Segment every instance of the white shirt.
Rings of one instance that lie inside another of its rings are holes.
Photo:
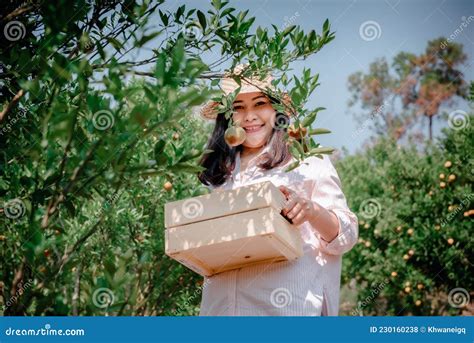
[[[289,172],[283,171],[293,160],[282,166],[268,170],[263,170],[250,161],[247,169],[240,175],[240,154],[237,152],[235,169],[225,183],[215,190],[226,190],[269,180],[276,186],[284,185],[293,190],[299,195],[315,201],[325,208],[334,212],[339,219],[340,229],[337,237],[329,243],[323,240],[315,229],[307,222],[299,226],[304,243],[303,247],[304,255],[297,260],[260,264],[220,273],[204,279],[200,316],[318,316],[325,315],[338,316],[341,269],[341,256],[356,244],[358,237],[358,221],[356,215],[350,211],[341,188],[341,183],[336,170],[326,154],[323,159],[316,157],[307,158],[299,167]]]

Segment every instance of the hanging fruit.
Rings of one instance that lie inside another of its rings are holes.
[[[233,147],[237,146],[241,144],[245,141],[246,137],[246,133],[244,129],[238,126],[234,126],[232,125],[226,129],[224,136],[225,141],[229,146]]]

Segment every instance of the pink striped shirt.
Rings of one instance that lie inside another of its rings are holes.
[[[338,236],[332,242],[326,242],[308,222],[299,226],[304,243],[304,255],[297,260],[260,264],[220,273],[213,276],[204,278],[200,316],[318,316],[325,315],[334,316],[338,315],[342,255],[354,246],[358,238],[358,221],[356,216],[348,207],[337,172],[326,154],[323,159],[311,157],[298,167],[287,173],[284,169],[287,164],[270,170],[263,170],[250,161],[246,170],[240,173],[240,155],[237,154],[235,168],[230,178],[221,186],[212,190],[225,190],[269,180],[276,186],[284,185],[293,190],[299,195],[312,200],[336,214],[340,224]]]

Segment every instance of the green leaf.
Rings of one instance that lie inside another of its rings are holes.
[[[159,14],[162,21],[164,25],[164,26],[168,26],[169,22],[169,18],[168,15],[164,14],[161,10],[159,10]]]
[[[317,112],[312,112],[306,117],[302,120],[301,125],[306,128],[309,128],[316,118]]]
[[[160,164],[158,160],[163,161],[163,152],[166,145],[166,143],[164,140],[160,139],[155,145],[154,150],[154,157],[158,164]]]
[[[197,12],[198,19],[203,31],[205,31],[207,24],[206,18],[204,14],[204,13],[199,10]]]
[[[134,46],[137,47],[141,47],[151,40],[155,38],[161,34],[161,31],[157,32],[156,32],[149,35],[144,35],[140,40],[135,42]]]
[[[285,168],[285,172],[288,172],[298,167],[300,163],[300,161],[294,161],[296,162],[292,162],[290,165],[289,164],[287,168]]]
[[[107,40],[117,51],[121,52],[121,49],[123,49],[123,46],[121,42],[116,39],[112,37],[107,37]]]
[[[310,129],[308,132],[309,135],[313,135],[324,134],[331,133],[331,131],[327,129],[321,128],[318,128],[314,129]]]
[[[310,154],[312,155],[317,154],[331,154],[336,149],[329,147],[318,147],[320,148],[315,148],[310,150]]]

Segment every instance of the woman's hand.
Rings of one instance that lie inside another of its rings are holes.
[[[311,200],[297,196],[296,192],[282,185],[283,186],[279,186],[280,191],[283,193],[288,201],[287,205],[283,208],[282,213],[284,216],[291,220],[294,225],[299,225],[315,217],[315,212],[316,212],[314,204]]]

